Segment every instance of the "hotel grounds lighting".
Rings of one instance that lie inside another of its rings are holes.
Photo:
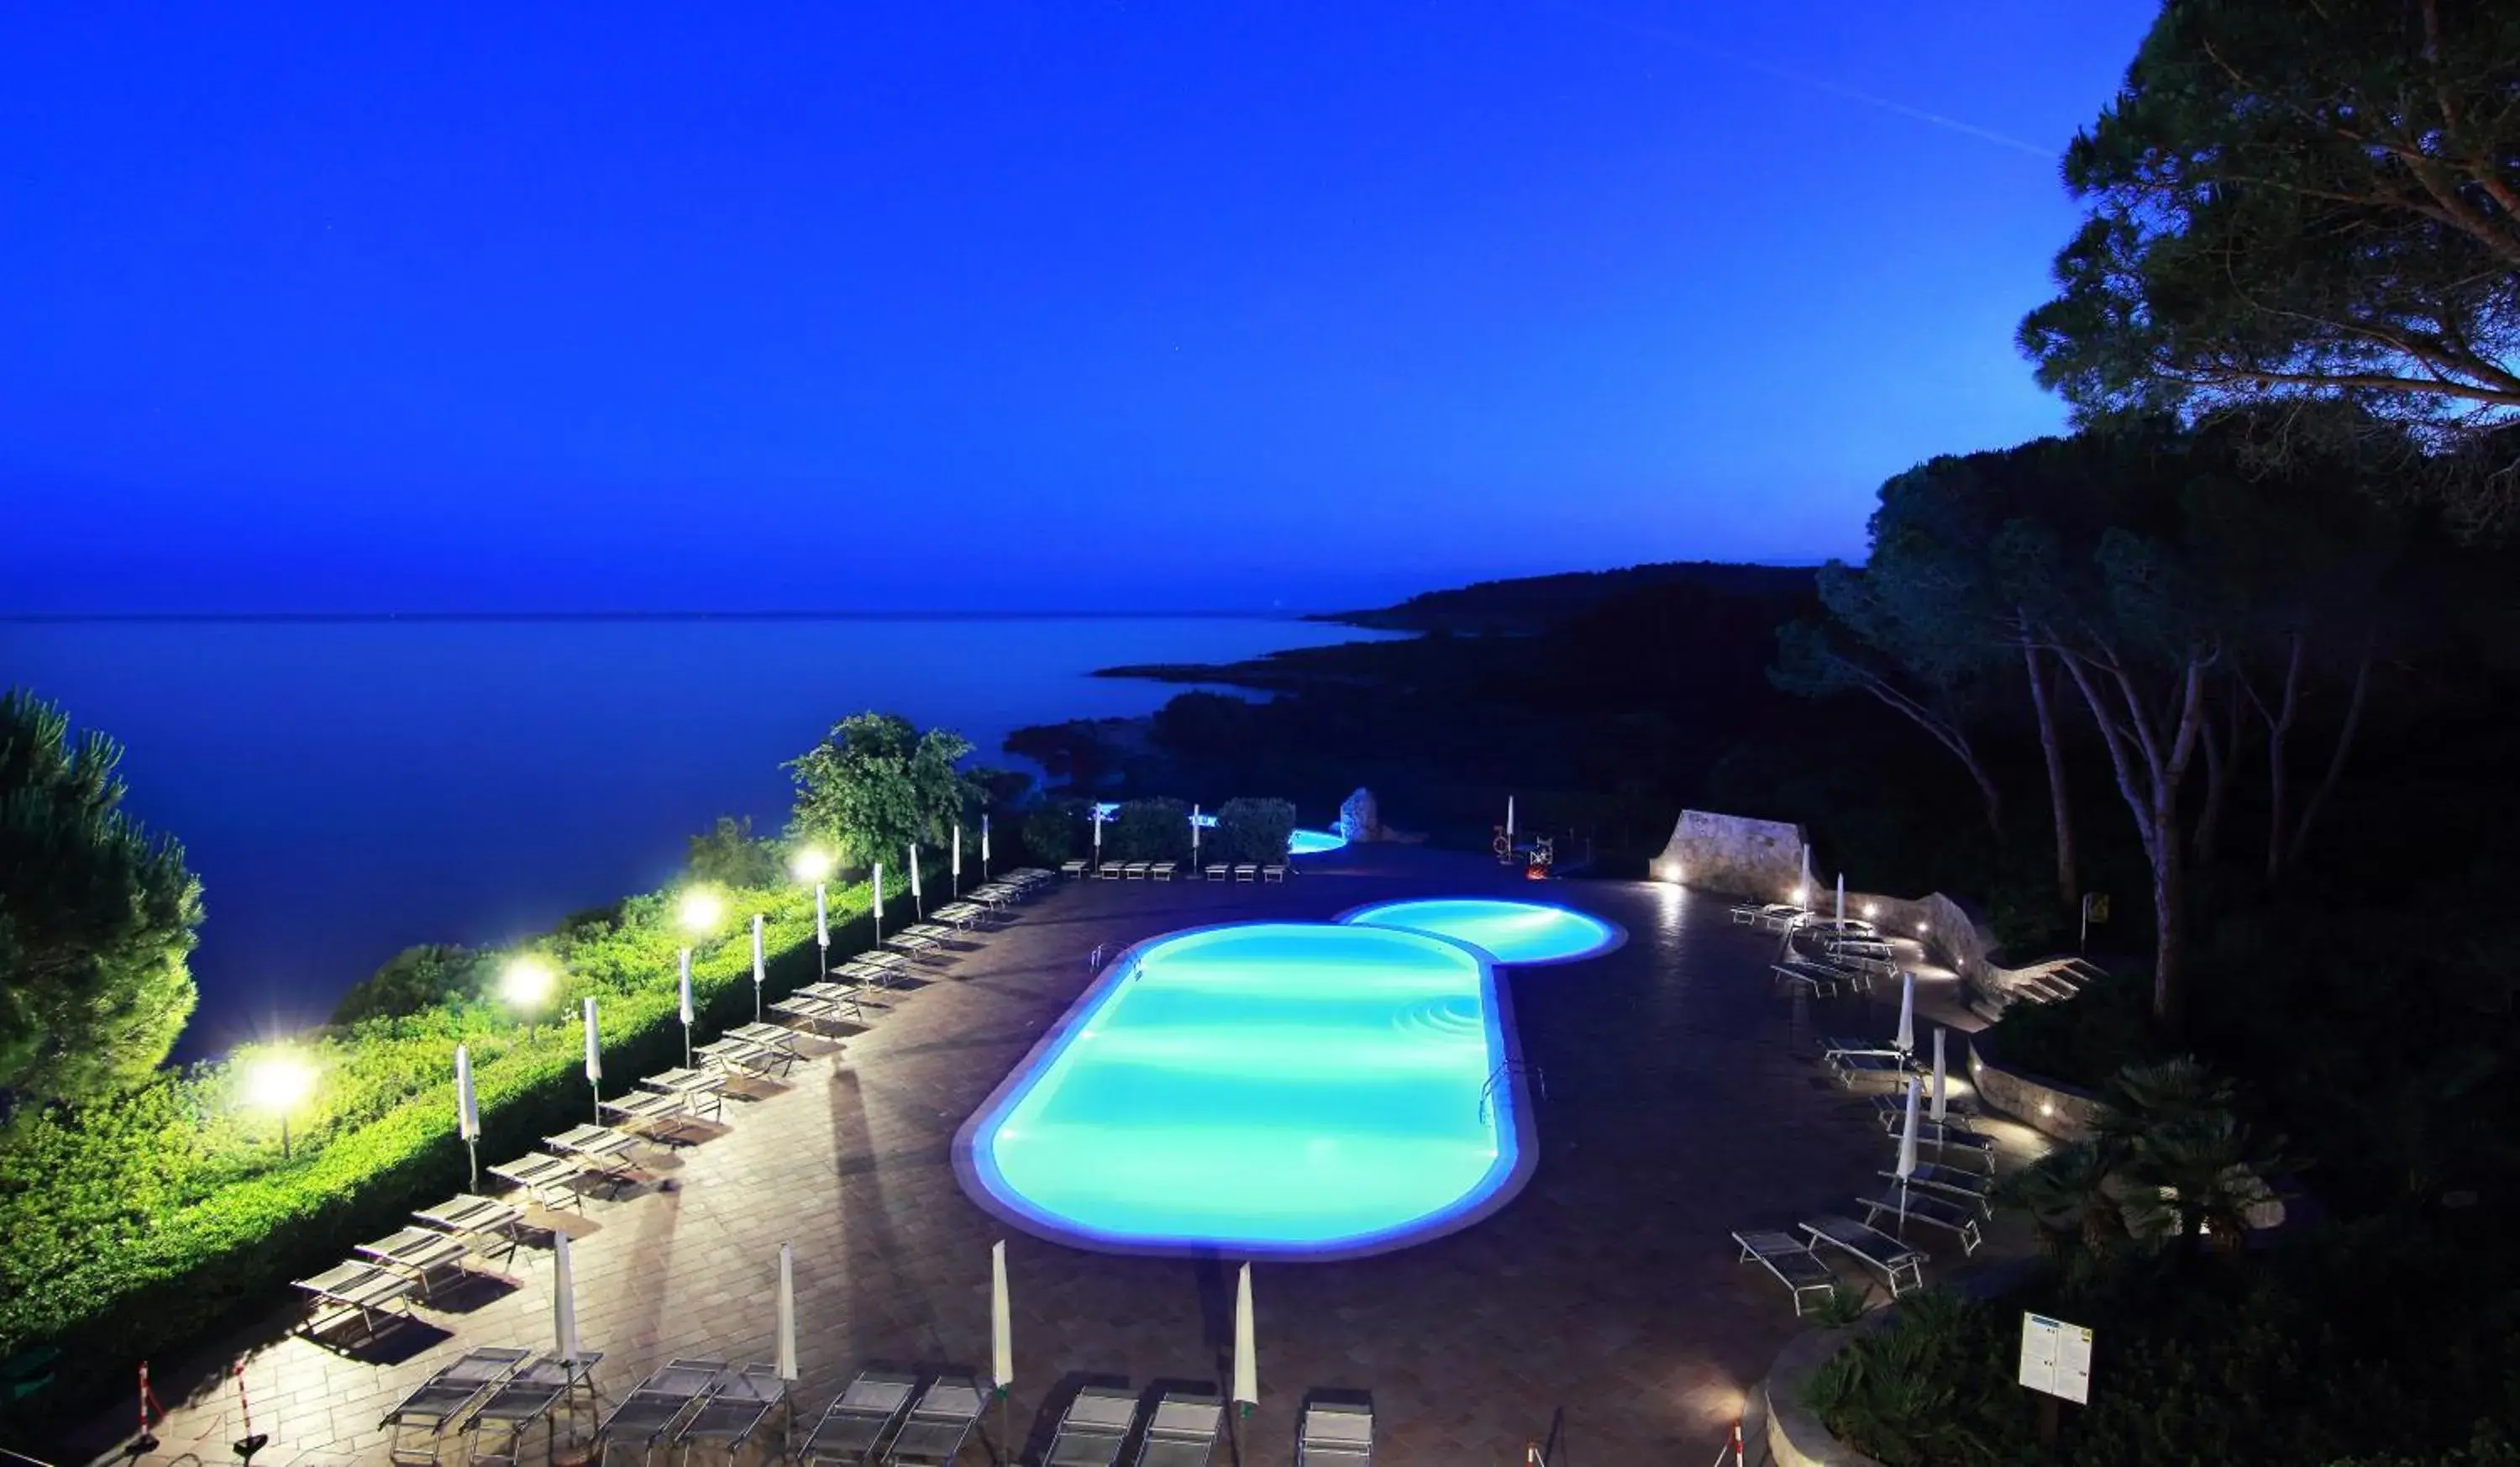
[[[289,1115],[312,1093],[316,1072],[303,1058],[284,1050],[254,1060],[244,1075],[244,1099],[248,1106],[278,1116],[285,1162],[292,1154]]]
[[[501,970],[500,995],[524,1018],[529,1038],[539,1014],[551,998],[558,985],[558,974],[546,961],[530,956],[514,958]]]
[[[712,931],[723,915],[724,904],[717,894],[705,888],[695,888],[683,894],[678,903],[678,920],[686,933],[697,939]],[[693,946],[688,942],[679,951],[678,1013],[686,1032],[686,1068],[691,1064],[694,1026],[696,1018],[692,985]]]

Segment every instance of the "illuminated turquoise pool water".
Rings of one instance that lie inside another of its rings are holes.
[[[1485,898],[1432,898],[1386,902],[1350,910],[1336,919],[1343,924],[1417,931],[1453,939],[1482,950],[1497,961],[1516,966],[1574,961],[1611,950],[1626,940],[1622,928],[1582,912],[1551,904]]]
[[[1289,854],[1295,856],[1325,853],[1344,848],[1348,842],[1338,832],[1298,828],[1292,832],[1289,845]]]
[[[1520,1080],[1505,1067],[1513,1054],[1506,995],[1484,954],[1437,936],[1368,926],[1255,923],[1179,933],[1140,945],[1109,971],[962,1129],[955,1156],[966,1184],[990,1211],[1031,1230],[1093,1248],[1160,1254],[1215,1249],[1242,1257],[1346,1258],[1405,1245],[1463,1225],[1503,1203],[1521,1183],[1534,1151]]]

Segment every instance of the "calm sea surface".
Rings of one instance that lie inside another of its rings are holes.
[[[27,686],[126,744],[131,808],[186,844],[208,912],[193,967],[203,993],[184,1053],[322,1019],[338,993],[403,946],[425,941],[490,942],[546,927],[569,911],[663,884],[677,868],[686,838],[722,813],[750,814],[764,834],[782,826],[790,789],[781,766],[849,713],[877,708],[964,732],[991,763],[1006,733],[1028,722],[1149,712],[1179,689],[1086,675],[1111,664],[1225,660],[1372,634],[1282,619],[1132,619],[142,623],[0,624],[0,683]]]

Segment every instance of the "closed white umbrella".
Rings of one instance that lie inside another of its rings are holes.
[[[876,862],[873,868],[872,877],[872,915],[876,941],[880,944],[880,930],[883,913],[883,874],[880,862]]]
[[[1001,1240],[993,1244],[991,1252],[992,1283],[992,1308],[991,1339],[993,1383],[1002,1400],[1012,1384],[1012,1365],[1011,1304],[1006,1244]]]
[[[597,1101],[596,1118],[599,1123],[603,1120],[600,1105],[600,1084],[602,1074],[597,998],[590,993],[583,999],[584,1068]]]
[[[963,835],[959,821],[954,824],[951,856],[951,890],[954,896],[959,898],[959,888],[963,867]]]
[[[815,888],[815,936],[818,948],[823,950],[823,968],[828,971],[827,957],[830,940],[828,919],[827,883],[817,881]]]
[[[1902,972],[1902,1001],[1894,1044],[1902,1055],[1910,1054],[1914,1046],[1914,980],[1912,972]]]
[[[1515,831],[1515,798],[1509,794],[1505,824],[1505,834],[1508,842],[1509,854]]]
[[[581,1353],[574,1307],[573,1278],[569,1239],[565,1231],[555,1229],[554,1234],[554,1315],[557,1351],[564,1364],[575,1365]]]
[[[1837,874],[1835,892],[1835,907],[1834,916],[1837,923],[1842,927],[1845,920],[1845,878],[1842,871]]]
[[[1233,1399],[1241,1406],[1240,1414],[1247,1418],[1257,1403],[1255,1328],[1253,1315],[1251,1266],[1245,1261],[1240,1267],[1238,1284],[1234,1332]]]
[[[467,1047],[459,1043],[455,1056],[455,1073],[457,1115],[460,1136],[467,1145],[472,1190],[478,1191],[477,1142],[480,1130],[473,1081]]]
[[[691,971],[692,949],[687,946],[680,949],[678,985],[678,1015],[685,1031],[686,1048],[686,1068],[691,1064],[693,1048],[693,1030],[696,1018],[696,1013],[693,999]]]
[[[1200,808],[1195,802],[1190,818],[1191,824],[1191,842],[1193,866],[1198,862],[1201,840],[1200,817]]]
[[[1102,831],[1104,818],[1102,808],[1098,803],[1092,813],[1092,840],[1095,864],[1098,868],[1102,864],[1101,855],[1102,844]]]
[[[765,947],[765,914],[755,913],[751,922],[751,947],[752,973],[756,1001],[756,1023],[762,1019],[762,992],[766,978]]]
[[[980,856],[983,879],[987,878],[991,861],[991,832],[990,817],[984,813],[980,836]]]
[[[923,920],[923,904],[921,874],[916,844],[912,843],[908,848],[908,870],[909,890],[914,898],[916,916]]]
[[[1937,1025],[1934,1034],[1930,1118],[1939,1124],[1947,1120],[1946,1039],[1947,1030]]]
[[[798,1379],[796,1341],[792,1244],[783,1242],[780,1252],[776,1318],[775,1374],[783,1381],[791,1383]]]
[[[1907,1207],[1909,1180],[1917,1167],[1918,1131],[1918,1080],[1911,1075],[1907,1081],[1903,1125],[1895,1169],[1900,1185],[1899,1218],[1903,1230]]]

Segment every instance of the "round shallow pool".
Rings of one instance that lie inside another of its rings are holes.
[[[1289,846],[1289,855],[1299,856],[1324,853],[1341,848],[1348,843],[1343,836],[1333,831],[1314,830],[1297,828],[1292,833]]]
[[[1574,961],[1614,949],[1626,940],[1624,929],[1591,915],[1555,905],[1490,898],[1429,898],[1385,902],[1355,909],[1338,916],[1339,923],[1426,933],[1462,941],[1507,964],[1531,965]]]

